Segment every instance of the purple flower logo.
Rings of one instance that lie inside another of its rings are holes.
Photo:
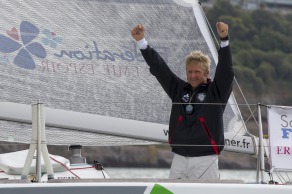
[[[3,56],[1,53],[0,58],[0,62],[5,65],[8,65],[9,64],[11,59],[9,58],[11,57],[5,54]]]
[[[46,56],[46,52],[44,48],[40,43],[36,42],[31,42],[38,36],[39,32],[39,29],[34,25],[26,21],[22,21],[20,25],[20,38],[16,28],[12,28],[10,31],[6,31],[9,37],[0,34],[0,52],[5,53],[14,53],[15,51],[19,51],[14,59],[14,64],[22,68],[27,69],[31,69],[29,70],[35,69],[35,63],[32,56],[33,55],[39,58],[45,58]],[[21,37],[21,43],[18,42]]]
[[[61,44],[63,41],[62,37],[58,36],[57,35],[56,33],[51,31],[48,29],[44,29],[42,33],[46,36],[42,38],[42,41],[44,45],[50,45],[51,48],[56,48],[57,46],[57,44]]]

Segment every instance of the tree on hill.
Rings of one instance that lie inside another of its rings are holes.
[[[285,15],[278,13],[268,11],[263,8],[259,10],[250,11],[242,9],[241,7],[232,5],[229,0],[217,0],[212,8],[204,8],[208,19],[212,27],[218,21],[224,21],[230,25],[230,34],[234,65],[235,65],[235,75],[243,91],[251,96],[250,103],[278,104],[291,106],[292,98],[292,92],[289,92],[292,87],[290,83],[292,80],[292,38],[291,34],[292,28],[292,14]],[[283,93],[284,95],[275,95],[275,91],[279,94]],[[266,97],[271,95],[271,99]],[[217,30],[213,27],[213,31]]]

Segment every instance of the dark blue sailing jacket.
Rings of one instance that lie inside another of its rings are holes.
[[[209,80],[207,84],[202,84],[193,90],[191,85],[178,77],[172,72],[163,59],[155,50],[148,45],[147,49],[140,50],[147,64],[149,65],[151,74],[155,76],[165,91],[171,99],[173,103],[172,105],[169,126],[169,143],[174,153],[184,156],[194,157],[218,154],[222,151],[224,143],[223,112],[224,112],[226,105],[232,91],[232,86],[234,75],[231,55],[230,46],[223,47],[218,50],[218,63],[213,81]],[[179,103],[189,103],[190,98],[193,105],[194,109],[190,114],[186,110],[187,104],[176,104]]]

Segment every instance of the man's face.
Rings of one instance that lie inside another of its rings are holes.
[[[193,88],[195,88],[199,85],[203,83],[207,83],[207,79],[209,75],[209,72],[204,70],[201,64],[191,63],[186,66],[186,71],[188,84],[189,82]]]

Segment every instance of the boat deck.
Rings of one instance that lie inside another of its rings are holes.
[[[136,183],[134,182],[140,183],[142,182],[149,183],[153,182],[158,183],[206,183],[235,184],[244,184],[245,182],[241,180],[191,180],[171,179],[156,179],[150,178],[152,179],[142,178],[137,178],[133,179],[125,178],[110,178],[106,179],[56,179],[50,180],[46,183],[121,183],[125,182],[132,183]],[[28,183],[32,183],[28,180],[16,180],[0,179],[0,184],[19,184],[24,183],[22,184]]]

